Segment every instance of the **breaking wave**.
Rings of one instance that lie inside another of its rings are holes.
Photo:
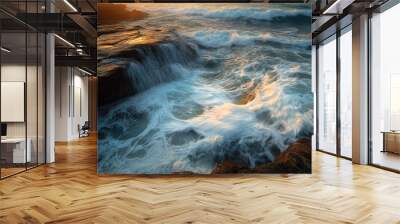
[[[206,18],[218,19],[235,20],[239,21],[242,20],[252,20],[271,21],[269,22],[278,21],[289,20],[293,21],[297,19],[302,19],[309,20],[311,15],[311,11],[309,8],[299,9],[271,9],[249,8],[238,8],[216,9],[212,10],[195,8],[175,9],[167,8],[169,9],[149,9],[143,8],[144,11],[156,11],[171,14],[178,14],[192,16],[198,16]]]
[[[243,45],[256,43],[257,42],[261,42],[265,41],[270,38],[270,33],[256,34],[253,32],[221,31],[200,31],[195,33],[193,37],[200,46],[212,48],[226,47]]]
[[[252,32],[248,31],[226,30],[202,30],[192,34],[190,37],[194,39],[197,44],[202,47],[211,48],[229,47],[236,46],[242,46],[256,44],[268,44],[273,46],[282,47],[292,47],[307,49],[311,48],[311,41],[302,39],[296,39],[288,37],[276,36],[271,35],[269,32]]]
[[[186,43],[181,41],[169,43],[164,43],[157,45],[139,47],[135,49],[134,56],[126,66],[126,73],[130,80],[135,93],[138,93],[157,85],[163,83],[175,80],[183,76],[188,73],[188,66],[197,58],[198,54],[196,48],[196,46],[190,43]]]
[[[99,111],[99,124],[98,172],[103,173],[120,173],[161,174],[187,172],[200,173],[211,173],[218,163],[230,161],[245,167],[252,168],[272,161],[291,144],[302,138],[310,138],[313,128],[313,97],[311,91],[311,58],[309,37],[303,34],[283,35],[281,31],[263,27],[251,30],[247,27],[231,26],[228,30],[225,24],[199,25],[195,27],[190,23],[174,18],[179,28],[176,40],[172,40],[145,47],[139,46],[125,69],[138,93],[112,104],[102,106]],[[179,13],[174,9],[168,9],[176,14],[183,13],[187,16],[195,16],[238,20],[245,18],[268,20],[280,18],[276,9],[229,9],[219,10],[187,9]],[[286,17],[309,16],[304,10],[300,9],[295,11],[284,11]],[[164,25],[165,20],[156,20],[159,24]],[[205,19],[197,18],[201,23]]]

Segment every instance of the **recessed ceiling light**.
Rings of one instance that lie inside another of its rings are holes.
[[[79,70],[84,73],[90,76],[94,75],[93,74],[85,70],[78,67],[78,71]]]
[[[75,44],[74,46],[73,44],[62,37],[56,34],[54,34],[54,36],[69,46],[73,48],[76,48]]]
[[[356,0],[337,0],[332,3],[322,14],[327,15],[331,14],[334,15],[338,15],[342,14],[344,9],[351,5]]]
[[[78,12],[78,10],[67,0],[63,0],[65,4],[67,4],[74,12]]]
[[[7,53],[10,53],[12,51],[4,47],[1,47],[1,49],[0,47],[1,51],[3,51]]]

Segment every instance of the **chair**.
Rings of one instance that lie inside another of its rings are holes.
[[[90,125],[89,121],[85,121],[85,122],[81,127],[78,123],[78,126],[79,138],[84,137],[90,136],[89,135]]]

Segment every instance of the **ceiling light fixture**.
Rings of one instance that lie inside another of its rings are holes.
[[[333,4],[328,7],[322,14],[331,14],[331,10],[335,8],[336,8],[340,1],[341,0],[336,0]]]
[[[65,4],[69,6],[74,12],[78,12],[78,10],[67,0],[63,0]]]
[[[327,8],[322,14],[325,15],[338,15],[343,14],[343,10],[345,9],[355,2],[355,0],[337,0]]]
[[[83,69],[78,67],[78,71],[79,70],[84,73],[90,76],[94,75],[93,74]]]
[[[0,48],[2,52],[3,51],[7,53],[10,53],[12,51],[6,48],[2,47]]]
[[[86,54],[83,49],[79,48],[77,48],[76,51],[78,55],[86,55]]]
[[[56,34],[53,35],[63,42],[69,46],[73,48],[76,48],[75,45],[68,41],[62,37]]]

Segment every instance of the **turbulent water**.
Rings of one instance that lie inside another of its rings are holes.
[[[124,22],[124,27],[134,27],[139,31],[149,28],[168,32],[168,38],[150,44],[133,46],[135,54],[131,57],[109,56],[100,63],[114,63],[120,60],[125,60],[125,71],[132,89],[132,95],[101,106],[99,112],[99,134],[98,169],[100,173],[121,173],[160,174],[190,172],[195,173],[211,173],[220,162],[229,161],[251,169],[259,165],[271,162],[282,152],[299,139],[310,138],[312,132],[313,100],[311,90],[311,56],[310,27],[311,11],[307,5],[293,4],[252,4],[162,5],[141,7],[133,4],[132,8],[148,13],[146,18],[131,22]]]

